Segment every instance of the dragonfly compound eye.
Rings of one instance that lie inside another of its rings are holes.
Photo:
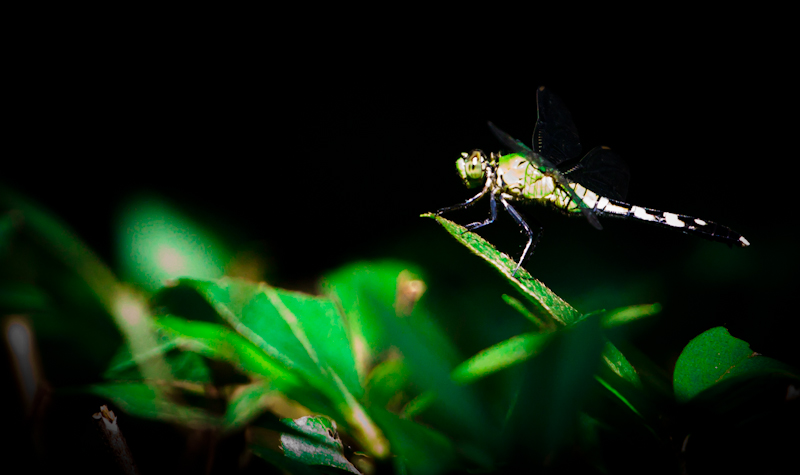
[[[466,185],[470,188],[481,185],[484,177],[485,160],[482,152],[476,150],[468,154],[462,152],[462,157],[457,160],[456,165],[459,175]]]

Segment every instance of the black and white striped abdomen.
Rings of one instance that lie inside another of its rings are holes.
[[[679,229],[687,233],[696,234],[707,239],[744,247],[749,246],[749,242],[741,235],[727,227],[720,224],[686,215],[645,208],[610,199],[599,197],[596,201],[594,209],[597,214],[625,218],[631,218]]]

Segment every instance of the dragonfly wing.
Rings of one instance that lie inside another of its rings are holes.
[[[526,154],[533,151],[522,142],[512,137],[508,134],[498,128],[489,120],[488,125],[493,134],[497,137],[500,142],[511,151]]]
[[[600,223],[592,209],[588,207],[585,203],[569,185],[571,182],[556,170],[552,170],[551,175],[559,186],[563,190],[569,194],[573,203],[576,203],[582,214],[589,222],[593,227],[599,230],[603,230]]]
[[[495,126],[490,122],[487,123],[493,133],[500,141],[504,145],[511,150],[522,155],[530,162],[552,175],[559,186],[571,196],[571,200],[577,204],[583,214],[594,228],[598,229],[603,229],[593,211],[585,205],[583,201],[569,185],[569,180],[563,176],[555,166],[549,160],[534,152],[520,141],[515,139]]]
[[[627,166],[617,154],[613,152],[607,147],[595,147],[580,160],[573,168],[569,169],[568,176],[571,181],[577,182],[598,194],[614,200],[624,201],[627,195],[630,174]],[[558,169],[564,170],[568,164],[562,164]]]
[[[577,131],[570,113],[561,100],[554,94],[544,87],[540,87],[537,91],[537,108],[538,113],[536,125],[533,134],[533,143],[534,151],[545,157],[555,165],[579,156],[582,149]]]

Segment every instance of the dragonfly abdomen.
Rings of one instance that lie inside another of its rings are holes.
[[[690,234],[695,234],[706,239],[722,242],[743,247],[747,247],[749,243],[743,236],[729,228],[720,224],[686,215],[641,207],[600,196],[594,209],[597,214],[602,215],[625,218],[631,218],[677,229]]]

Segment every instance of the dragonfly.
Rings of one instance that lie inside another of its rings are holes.
[[[630,175],[627,167],[620,157],[606,146],[595,147],[580,159],[582,146],[570,113],[560,99],[548,89],[541,87],[536,92],[537,120],[532,137],[532,148],[507,134],[489,122],[490,130],[511,154],[491,153],[487,155],[479,149],[461,155],[456,162],[457,173],[468,188],[482,187],[481,192],[461,203],[439,209],[437,215],[471,206],[488,195],[491,215],[485,220],[468,224],[464,227],[470,232],[493,223],[497,217],[498,201],[527,235],[527,242],[512,275],[516,273],[536,247],[542,235],[542,226],[535,232],[511,203],[516,201],[545,203],[568,215],[583,215],[595,229],[602,230],[598,216],[634,219],[672,228],[707,239],[741,247],[749,246],[749,242],[740,234],[723,225],[682,214],[661,211],[625,203]]]

